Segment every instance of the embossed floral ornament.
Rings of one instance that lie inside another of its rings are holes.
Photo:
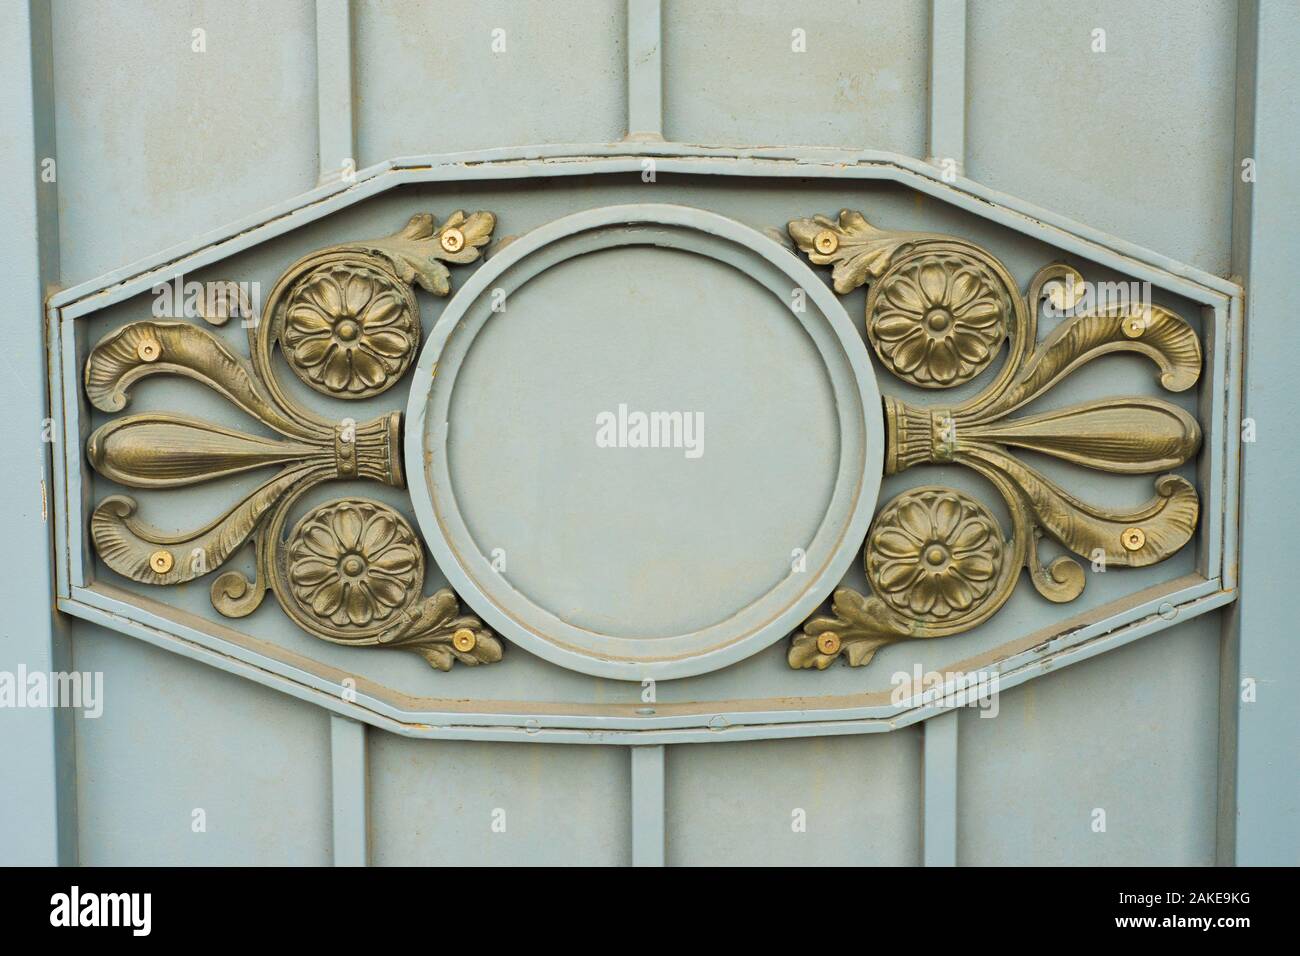
[[[363,263],[330,266],[311,271],[290,296],[282,342],[287,362],[307,382],[350,397],[365,397],[382,391],[403,375],[413,358],[419,338],[418,318],[409,288],[378,269]]]
[[[902,496],[880,515],[867,547],[867,571],[880,596],[899,612],[938,621],[966,612],[989,596],[994,588],[1003,545],[1000,533],[987,513],[972,501],[943,490],[926,490]]]
[[[503,645],[475,615],[464,613],[450,588],[423,596],[424,555],[412,528],[393,508],[371,499],[340,499],[317,508],[298,523],[312,535],[283,534],[292,506],[308,490],[333,480],[365,479],[405,488],[400,458],[400,413],[392,412],[358,424],[320,416],[285,394],[271,361],[278,345],[294,370],[310,387],[338,398],[357,399],[394,385],[419,345],[418,305],[410,284],[438,297],[449,294],[451,273],[444,263],[467,264],[479,259],[496,223],[491,212],[456,212],[440,227],[429,213],[413,214],[402,229],[388,236],[333,245],[309,254],[291,265],[274,284],[259,322],[250,325],[247,361],[205,329],[182,322],[136,321],[112,332],[92,348],[84,370],[86,397],[100,412],[119,413],[127,404],[131,387],[146,376],[182,376],[203,384],[278,434],[275,438],[250,435],[186,416],[160,412],[119,417],[104,424],[87,440],[87,458],[97,471],[121,485],[154,490],[181,487],[265,467],[279,470],[215,520],[178,536],[140,521],[135,498],[111,494],[96,506],[90,522],[91,541],[108,568],[137,582],[163,586],[189,582],[218,569],[248,543],[255,552],[255,574],[229,569],[211,581],[212,606],[230,619],[249,616],[271,592],[292,621],[316,638],[342,645],[392,648],[416,652],[438,670],[500,661]],[[385,379],[372,389],[374,380],[362,355],[381,358]],[[390,331],[406,337],[404,357],[392,361],[397,344]],[[292,310],[298,327],[288,330]]]
[[[293,532],[288,553],[290,579],[299,605],[320,623],[334,628],[365,627],[382,623],[410,601],[410,595],[419,588],[423,572],[423,555],[409,527],[395,520],[391,513],[362,501],[351,501],[338,505],[324,506],[308,514]]]
[[[867,307],[867,332],[880,358],[895,374],[921,387],[936,388],[952,386],[973,378],[990,362],[1005,335],[1009,305],[999,283],[981,264],[966,256],[950,254],[929,254],[907,259],[888,272],[872,290]]]
[[[814,264],[832,266],[833,289],[841,296],[870,283],[866,306],[866,326],[869,339],[879,358],[895,375],[924,388],[947,388],[972,379],[991,362],[1005,336],[1013,312],[1011,279],[996,261],[971,244],[936,234],[878,229],[859,212],[845,209],[835,220],[820,215],[788,222],[789,235]]]

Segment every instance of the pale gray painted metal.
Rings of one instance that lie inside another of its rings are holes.
[[[103,715],[91,718],[76,710],[76,796],[79,812],[79,858],[84,865],[329,865],[332,839],[330,719],[326,713],[252,683],[102,629],[81,628],[74,636],[77,667],[105,674]]]
[[[637,103],[631,17],[620,2],[581,1],[534,17],[523,4],[354,3],[346,22],[337,3],[232,4],[204,13],[209,53],[190,52],[191,9],[153,2],[137,17],[58,0],[50,29],[18,3],[0,11],[5,95],[6,168],[25,170],[58,139],[59,193],[25,174],[7,177],[5,273],[16,327],[5,396],[13,471],[6,574],[24,608],[5,633],[0,667],[76,666],[104,671],[109,708],[100,720],[77,719],[74,756],[67,712],[0,712],[0,737],[15,774],[0,774],[0,844],[27,862],[94,862],[341,862],[340,840],[356,855],[371,817],[373,863],[632,862],[657,816],[635,753],[663,748],[660,813],[667,862],[929,862],[950,822],[945,794],[955,786],[957,862],[1297,862],[1297,696],[1285,691],[1298,666],[1284,604],[1295,524],[1279,518],[1277,477],[1297,470],[1287,422],[1295,418],[1287,288],[1296,254],[1294,188],[1284,171],[1295,152],[1296,16],[1293,4],[1224,2],[1046,5],[1020,0],[968,5],[964,71],[954,67],[955,37],[926,27],[940,4],[827,1],[789,14],[769,5],[663,2],[661,127],[674,139],[746,148],[613,143],[629,132]],[[1222,479],[1208,497],[1198,580],[1179,586],[1175,621],[1156,614],[1161,598],[1003,663],[1000,717],[959,716],[952,775],[934,707],[600,719],[577,714],[421,714],[423,727],[387,699],[343,700],[339,684],[160,615],[123,619],[131,595],[96,580],[76,524],[57,533],[64,628],[49,626],[48,574],[32,559],[50,535],[21,489],[69,476],[76,501],[83,419],[72,388],[46,412],[38,341],[44,284],[61,280],[48,342],[67,381],[77,381],[76,317],[142,293],[159,279],[200,269],[391,190],[441,188],[448,202],[477,183],[587,175],[638,176],[649,157],[662,175],[701,173],[738,192],[761,176],[799,189],[810,176],[852,191],[892,177],[916,190],[918,204],[946,202],[1206,305],[1207,380],[1201,418],[1235,428],[1242,414],[1256,417],[1261,439],[1245,449],[1241,597],[1228,622],[1220,610],[1236,597],[1236,446],[1202,456],[1200,482]],[[347,130],[322,102],[353,71],[357,182],[314,186]],[[925,161],[952,132],[959,84],[966,92],[965,177],[949,185]],[[48,474],[23,422],[52,413],[68,436]],[[1230,270],[1251,283],[1245,404],[1234,373],[1245,315]],[[1260,159],[1261,182],[1230,195],[1243,150]],[[353,63],[324,55],[345,22],[353,27]],[[1240,703],[1241,678],[1259,677],[1257,703]],[[503,28],[512,58],[492,54],[491,28]],[[636,743],[633,748],[547,746],[547,742]],[[205,837],[190,830],[193,809],[208,810]],[[1107,53],[1089,49],[1096,27],[1107,30]],[[792,52],[792,29],[805,30],[808,52]],[[1107,810],[1107,831],[1090,828],[1093,810]],[[806,811],[806,833],[792,830],[792,811]],[[1067,150],[1048,130],[1075,129]]]
[[[970,4],[968,22],[968,86],[966,175],[998,190],[1047,207],[1124,240],[1157,249],[1175,259],[1220,275],[1228,272],[1232,182],[1230,178],[1237,4],[1231,0],[1145,0],[1139,5],[1119,0],[1092,0],[1086,3],[1043,3],[1038,0],[999,0]],[[1106,52],[1094,52],[1096,30],[1105,30]]]
[[[740,712],[708,712],[678,716],[614,716],[541,712],[536,714],[440,711],[410,713],[358,690],[355,703],[344,695],[345,685],[296,668],[285,669],[273,658],[242,651],[235,657],[235,646],[211,638],[193,627],[160,617],[114,597],[79,589],[75,601],[59,601],[61,611],[107,626],[322,707],[407,736],[434,739],[501,740],[537,739],[560,743],[701,743],[728,739],[739,740],[820,735],[852,735],[888,732],[926,719],[942,709],[919,697],[888,706]],[[1210,594],[1199,588],[1142,603],[1118,626],[1112,621],[1083,627],[998,663],[996,670],[1002,689],[1014,687],[1067,665],[1077,663],[1229,604],[1236,598],[1207,584]],[[1178,612],[1171,616],[1160,615],[1159,608],[1170,602]],[[943,685],[945,694],[956,689],[950,681]]]
[[[67,628],[54,619],[48,597],[52,592],[50,498],[56,486],[51,476],[51,455],[61,451],[42,440],[47,388],[44,330],[38,319],[47,288],[59,275],[58,184],[42,179],[43,160],[57,156],[51,117],[54,90],[48,7],[39,3],[7,3],[0,12],[0,127],[0,168],[10,171],[0,189],[0,214],[7,226],[0,234],[0,257],[11,318],[0,370],[0,400],[5,411],[0,426],[6,451],[0,473],[6,493],[5,525],[8,545],[0,558],[5,600],[10,604],[0,640],[0,670],[48,673],[72,668],[72,648]],[[76,862],[76,820],[72,715],[68,710],[6,709],[0,712],[0,750],[6,755],[0,781],[0,861],[33,865]]]
[[[664,0],[665,138],[688,143],[748,146],[788,145],[878,149],[915,157],[925,156],[929,0],[827,0],[789,5],[758,0]]]
[[[665,861],[665,746],[629,747],[631,764],[632,861],[634,866],[655,867],[663,866]]]
[[[928,157],[930,161],[941,166],[950,161],[952,171],[958,174],[965,173],[965,126],[967,103],[966,80],[967,61],[966,46],[967,0],[931,0],[930,33],[930,71]]]
[[[1215,781],[1218,702],[1214,694],[1194,691],[1214,687],[1219,670],[1219,618],[1206,616],[1000,695],[997,717],[983,718],[970,709],[960,719],[957,780],[959,815],[957,864],[961,865],[1212,865],[1215,860]]]
[[[923,725],[923,772],[922,795],[923,834],[922,839],[925,866],[955,866],[957,861],[958,802],[957,796],[958,744],[958,725],[962,711],[950,710],[930,718]]]
[[[333,865],[338,866],[368,866],[369,825],[368,820],[368,775],[366,725],[335,714],[330,716],[330,746],[332,797],[332,837]]]
[[[325,182],[354,173],[357,166],[354,131],[354,107],[355,99],[353,69],[352,16],[350,0],[316,0],[316,62],[318,89],[318,133],[320,181]]]
[[[663,88],[661,9],[660,0],[628,0],[627,13],[628,139],[662,139],[663,127]]]
[[[1300,672],[1300,645],[1295,634],[1295,552],[1300,536],[1300,512],[1294,506],[1294,477],[1300,470],[1293,430],[1300,413],[1295,373],[1298,352],[1292,315],[1294,310],[1300,195],[1287,167],[1300,148],[1295,120],[1300,88],[1294,57],[1300,46],[1300,6],[1265,0],[1242,5],[1242,58],[1236,165],[1249,158],[1257,163],[1258,180],[1249,184],[1238,178],[1234,216],[1233,267],[1241,272],[1249,287],[1243,415],[1254,420],[1257,436],[1242,452],[1241,599],[1228,615],[1223,660],[1220,861],[1242,865],[1298,865],[1300,858],[1300,698],[1293,690],[1295,676]],[[1279,476],[1290,476],[1291,483],[1279,485]]]

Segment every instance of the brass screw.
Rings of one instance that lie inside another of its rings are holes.
[[[1141,337],[1146,327],[1146,323],[1143,317],[1139,316],[1129,316],[1123,320],[1122,329],[1125,336],[1131,339],[1136,339]]]
[[[465,237],[461,230],[453,227],[445,230],[441,235],[440,242],[444,250],[450,253],[457,253],[465,246]]]
[[[173,568],[174,562],[173,556],[170,551],[164,549],[153,552],[149,559],[149,563],[152,570],[158,574],[166,574]]]
[[[157,343],[151,340],[147,340],[140,343],[137,348],[137,354],[140,359],[145,362],[154,362],[161,356],[161,346]]]
[[[1130,551],[1138,551],[1145,545],[1146,541],[1145,533],[1139,528],[1132,527],[1125,530],[1121,536],[1121,541],[1124,547]]]
[[[455,631],[452,637],[452,643],[457,650],[463,652],[469,652],[475,648],[477,641],[476,637],[473,631],[467,628],[463,628]]]
[[[832,656],[838,653],[841,648],[841,641],[838,635],[830,632],[825,632],[817,638],[817,645],[820,652],[825,655]]]
[[[813,243],[816,250],[823,255],[828,255],[833,253],[837,250],[839,243],[838,236],[830,230],[821,230],[814,238]]]

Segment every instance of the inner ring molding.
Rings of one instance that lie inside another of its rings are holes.
[[[406,417],[404,447],[415,514],[433,559],[465,602],[509,641],[551,662],[579,672],[625,680],[678,678],[713,671],[755,653],[790,634],[828,597],[858,555],[874,512],[883,467],[884,443],[882,402],[862,337],[835,295],[807,265],[774,240],[734,220],[695,208],[661,204],[638,204],[586,210],[549,223],[515,240],[489,259],[450,301],[428,336],[414,373]],[[758,598],[715,624],[685,633],[644,638],[611,635],[571,623],[527,596],[494,568],[467,526],[449,467],[447,441],[457,377],[477,335],[493,317],[492,301],[503,289],[508,297],[548,270],[588,253],[632,247],[653,247],[700,255],[734,269],[763,287],[784,304],[815,346],[832,389],[840,443],[832,494],[815,533],[805,546],[805,569],[788,574]],[[796,290],[803,290],[807,302],[802,314],[790,306]]]

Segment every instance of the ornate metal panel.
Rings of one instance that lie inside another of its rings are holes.
[[[862,731],[900,726],[927,714],[928,699],[890,697],[890,675],[913,664],[944,673],[992,670],[1006,686],[1222,604],[1234,595],[1234,461],[1228,415],[1238,373],[1230,346],[1241,312],[1236,286],[1017,209],[973,186],[946,184],[926,165],[888,156],[715,150],[634,144],[544,155],[498,152],[385,166],[189,251],[56,296],[51,303],[52,374],[62,398],[65,491],[56,505],[61,608],[239,671],[340,711],[411,735],[679,740],[723,732],[758,737],[823,719]],[[191,277],[222,292],[181,317],[156,315],[159,294]],[[184,524],[182,500],[199,483],[222,491],[223,511]],[[1100,301],[1095,289],[1144,282],[1152,294]],[[691,677],[688,691],[643,695],[644,683]],[[152,396],[155,408],[135,408],[151,384],[190,380]],[[374,649],[412,650],[443,674]],[[283,616],[261,605],[270,590]],[[537,190],[504,187],[524,176]]]

